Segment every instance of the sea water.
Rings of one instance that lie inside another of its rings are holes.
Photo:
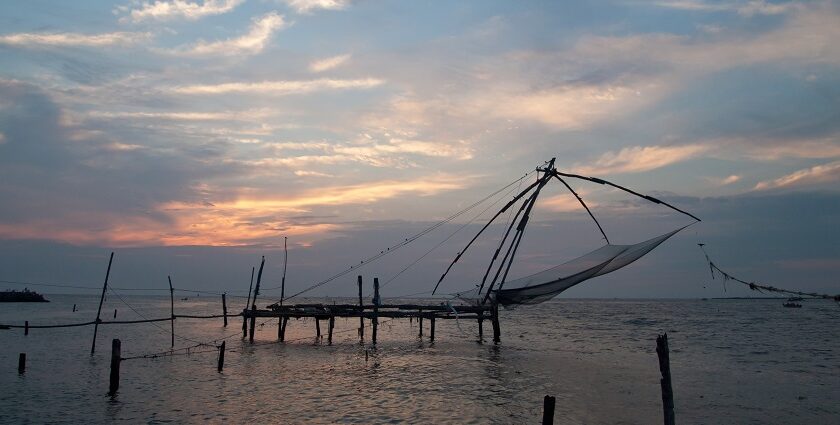
[[[491,323],[485,320],[485,341],[479,344],[476,321],[437,320],[435,343],[428,340],[428,320],[421,339],[417,321],[382,319],[376,347],[370,345],[370,327],[363,345],[358,340],[359,319],[337,319],[333,343],[316,339],[314,320],[290,320],[285,343],[277,343],[277,319],[258,320],[255,345],[242,338],[242,318],[230,318],[226,329],[222,319],[176,319],[176,348],[209,343],[178,354],[122,361],[120,389],[115,398],[107,396],[111,341],[120,338],[123,358],[164,352],[170,348],[170,322],[100,326],[95,356],[89,356],[94,327],[31,329],[27,337],[22,329],[0,330],[0,423],[398,423],[511,424],[540,423],[544,395],[556,396],[555,424],[661,424],[662,410],[655,340],[658,334],[668,333],[676,418],[682,424],[839,424],[840,418],[840,306],[836,302],[805,300],[801,309],[782,308],[782,300],[560,300],[501,312],[501,344],[493,344]],[[51,303],[0,303],[0,323],[17,325],[83,322],[95,319],[99,296],[50,295]],[[109,295],[102,313],[103,320],[128,320],[169,317],[170,297]],[[204,295],[175,300],[175,314],[221,314],[221,298]],[[224,372],[218,373],[215,345],[227,338]],[[27,353],[26,373],[18,375],[16,363],[20,352]],[[240,312],[245,300],[228,297],[230,313]],[[342,299],[314,300],[305,301],[352,303]],[[320,323],[326,335],[327,322]]]

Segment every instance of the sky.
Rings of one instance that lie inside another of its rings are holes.
[[[170,274],[176,287],[246,293],[252,267],[266,256],[265,286],[276,287],[282,276],[285,240],[288,244],[288,292],[295,293],[345,270],[349,273],[305,294],[315,296],[355,295],[356,274],[387,281],[386,297],[429,291],[450,260],[505,201],[536,178],[533,169],[553,157],[560,171],[601,177],[663,199],[702,219],[635,264],[567,291],[564,297],[702,297],[751,295],[749,291],[712,279],[697,243],[701,242],[719,267],[744,280],[799,290],[840,292],[840,2],[661,0],[568,2],[304,0],[187,0],[54,2],[0,2],[0,281],[99,286],[103,280],[109,252],[116,252],[111,282],[125,288],[164,288]],[[574,198],[558,183],[543,191],[511,275],[518,276],[557,265],[603,245],[602,236]],[[618,191],[580,181],[570,181],[601,221],[612,243],[635,243],[667,232],[694,220]],[[502,231],[504,215],[465,257],[442,287],[444,293],[471,288],[480,278]],[[433,231],[375,262],[361,263],[501,189],[506,189]],[[67,292],[71,289],[33,286],[46,292]]]

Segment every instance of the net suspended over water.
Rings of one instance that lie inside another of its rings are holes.
[[[565,263],[535,274],[510,281],[505,284],[505,288],[494,291],[496,301],[503,305],[520,304],[537,304],[548,300],[562,292],[586,280],[612,272],[630,264],[643,256],[685,227],[682,227],[666,234],[632,245],[618,245],[608,244],[589,253]]]
[[[493,221],[506,211],[521,202],[495,252],[480,284],[475,289],[457,294],[458,298],[483,303],[493,301],[506,306],[520,304],[534,304],[546,301],[573,286],[592,278],[615,271],[632,263],[648,253],[686,226],[642,242],[630,245],[620,245],[612,244],[598,221],[579,195],[563,178],[572,178],[612,187],[642,198],[648,201],[665,206],[699,221],[697,217],[656,198],[642,194],[602,179],[560,172],[554,168],[554,158],[543,167],[536,170],[543,175],[517,195],[492,217],[458,254],[441,276],[433,292],[437,289],[452,268],[475,241],[490,225]],[[546,184],[555,180],[560,181],[575,197],[593,220],[606,241],[606,245],[580,257],[536,274],[508,281],[507,277],[539,194]]]

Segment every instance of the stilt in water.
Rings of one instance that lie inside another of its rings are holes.
[[[478,313],[478,331],[479,337],[478,341],[479,343],[483,343],[483,311]]]
[[[435,319],[433,315],[431,318],[430,316],[430,342],[434,342],[435,336]]]
[[[282,320],[282,325],[280,331],[280,340],[282,343],[285,339],[285,334],[286,328],[288,321],[288,317],[283,317]]]
[[[25,372],[26,357],[26,353],[19,353],[18,372],[20,374],[24,374]]]
[[[332,345],[333,330],[334,328],[335,318],[334,316],[330,316],[329,320],[328,333],[328,344]]]
[[[116,318],[117,316],[117,309],[115,309],[114,312],[113,318]]]
[[[74,303],[72,312],[76,312],[76,303],[75,305]]]
[[[423,335],[423,324],[422,309],[419,310],[420,314],[419,319],[418,318],[419,326],[419,331],[418,335],[421,339]]]
[[[491,308],[491,319],[493,328],[494,338],[494,343],[500,343],[500,333],[499,314],[498,303],[494,301]]]
[[[315,316],[316,332],[316,338],[319,339],[321,338],[320,319],[316,317]]]
[[[364,341],[364,321],[363,312],[364,314],[363,302],[362,277],[360,274],[357,278],[358,284],[359,307],[360,309],[360,326],[358,330],[359,336],[361,341]]]
[[[95,322],[94,334],[91,349],[91,356],[93,356],[95,351],[95,347],[98,330],[98,325],[101,321],[100,317],[102,306],[107,288],[108,281],[114,253],[112,251],[111,253],[108,266],[99,305]]]
[[[374,287],[373,310],[374,312],[372,324],[372,343],[375,344],[377,343],[378,319],[378,306],[380,305],[379,282],[378,278],[374,278]]]
[[[29,333],[29,322],[27,321],[25,321],[24,331],[26,337]]]

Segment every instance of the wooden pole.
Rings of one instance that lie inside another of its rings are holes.
[[[171,321],[170,319],[171,325],[171,347],[175,348],[174,347],[175,336],[174,329],[175,316],[174,313],[174,291],[171,280],[171,276],[168,276],[169,287],[170,289]]]
[[[374,278],[374,289],[373,308],[374,314],[372,324],[372,343],[375,344],[377,343],[378,319],[378,307],[380,304],[379,286],[379,282],[378,278]]]
[[[430,317],[430,342],[434,342],[435,336],[435,319],[434,317]]]
[[[75,305],[74,303],[72,312],[76,312],[76,303]]]
[[[316,338],[320,339],[321,338],[320,319],[317,317],[315,317],[316,331]]]
[[[112,339],[112,348],[110,368],[109,396],[115,396],[119,387],[119,380],[121,357],[121,343],[119,339]]]
[[[556,400],[554,396],[545,395],[544,400],[544,406],[542,424],[545,425],[553,425],[554,421],[555,404]]]
[[[247,310],[250,304],[250,300],[251,292],[253,285],[253,281],[255,270],[252,266],[251,280],[250,280],[248,296],[246,302],[245,310]],[[247,327],[248,317],[243,314],[243,323],[242,327],[243,333],[243,338],[247,336]]]
[[[667,337],[667,333],[657,337],[656,343],[657,343],[656,351],[658,356],[661,375],[660,383],[662,395],[664,423],[666,425],[675,425],[674,403],[669,360],[669,350]]]
[[[26,355],[26,353],[20,353],[19,356],[18,369],[18,373],[21,374],[25,373]]]
[[[114,253],[111,252],[108,266],[99,305],[95,322],[94,334],[91,349],[91,356],[93,356],[95,351],[95,347],[98,330],[98,325],[101,321],[100,316],[103,303],[107,286]]]
[[[420,309],[419,312],[420,312],[419,321],[419,331],[418,335],[421,339],[423,335],[423,324],[422,309]]]
[[[224,363],[225,349],[225,342],[224,340],[219,348],[219,353],[217,367],[218,372],[222,372],[223,370]]]
[[[25,321],[24,332],[25,330],[25,336],[29,334],[29,322],[27,321]]]
[[[362,277],[360,274],[357,278],[358,282],[358,290],[360,313],[360,326],[358,331],[359,335],[361,341],[364,341],[364,311],[362,281]]]
[[[228,326],[227,314],[226,297],[226,293],[223,293],[222,296],[223,309],[223,313],[224,327]]]
[[[333,331],[334,327],[335,318],[334,316],[330,316],[329,320],[328,333],[328,344],[332,344]]]
[[[261,262],[260,268],[257,277],[257,282],[254,290],[252,304],[252,313],[256,312],[256,302],[259,291],[265,260],[263,255]],[[253,313],[250,320],[249,341],[253,344],[256,322],[256,317]]]
[[[494,339],[494,343],[500,343],[500,331],[499,316],[498,303],[494,301],[491,307],[491,317],[493,329]]]
[[[117,316],[117,309],[115,309],[114,312],[113,318],[116,318]]]

